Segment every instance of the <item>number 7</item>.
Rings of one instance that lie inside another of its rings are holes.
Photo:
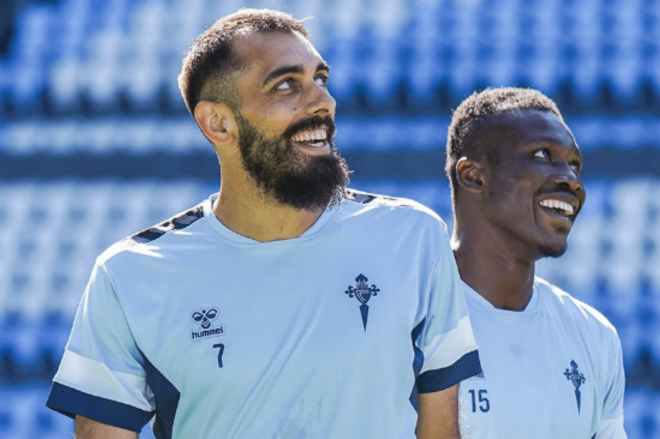
[[[220,343],[221,344],[215,344],[214,343],[213,348],[219,348],[218,355],[218,367],[221,368],[223,367],[223,363],[222,358],[224,351],[224,344]]]

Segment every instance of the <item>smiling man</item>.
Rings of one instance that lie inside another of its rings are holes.
[[[219,20],[193,43],[183,63],[179,83],[186,105],[220,159],[221,191],[187,212],[117,243],[99,257],[83,299],[47,405],[76,419],[76,438],[133,438],[154,415],[153,431],[158,439],[342,438],[458,438],[458,382],[480,372],[479,360],[456,267],[442,221],[431,211],[411,201],[371,195],[346,189],[348,168],[333,146],[335,102],[327,90],[329,67],[312,45],[302,24],[282,12],[245,9]]]
[[[467,436],[472,439],[627,438],[623,428],[624,376],[620,343],[614,327],[597,311],[534,275],[535,262],[542,257],[560,257],[567,249],[567,237],[585,201],[585,192],[580,177],[582,158],[575,140],[554,102],[536,90],[513,88],[486,89],[469,97],[454,112],[447,140],[447,173],[451,182],[455,223],[452,241],[482,361],[483,373],[461,383],[460,398],[467,417],[465,421]]]

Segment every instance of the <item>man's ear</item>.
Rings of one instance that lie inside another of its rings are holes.
[[[485,175],[484,169],[479,161],[477,160],[465,157],[461,157],[456,164],[456,175],[458,183],[462,190],[464,190],[475,193],[483,192],[484,189]]]
[[[233,112],[226,104],[207,101],[200,101],[196,106],[194,110],[194,117],[200,128],[206,137],[215,145],[219,147],[230,144],[237,138],[237,126]]]

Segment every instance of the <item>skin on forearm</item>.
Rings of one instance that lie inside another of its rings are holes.
[[[75,439],[138,439],[138,433],[106,424],[101,423],[82,416],[77,415],[75,419]]]
[[[418,394],[418,420],[416,430],[416,435],[417,439],[461,439],[458,415],[459,411],[458,406],[458,384],[449,388],[436,392]]]

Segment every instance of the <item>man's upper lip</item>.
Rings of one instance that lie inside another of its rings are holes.
[[[580,198],[576,195],[568,192],[555,192],[553,193],[544,193],[543,195],[539,196],[537,202],[540,202],[546,200],[557,200],[565,202],[569,204],[573,207],[574,211],[571,216],[575,216],[578,212],[581,206]]]

